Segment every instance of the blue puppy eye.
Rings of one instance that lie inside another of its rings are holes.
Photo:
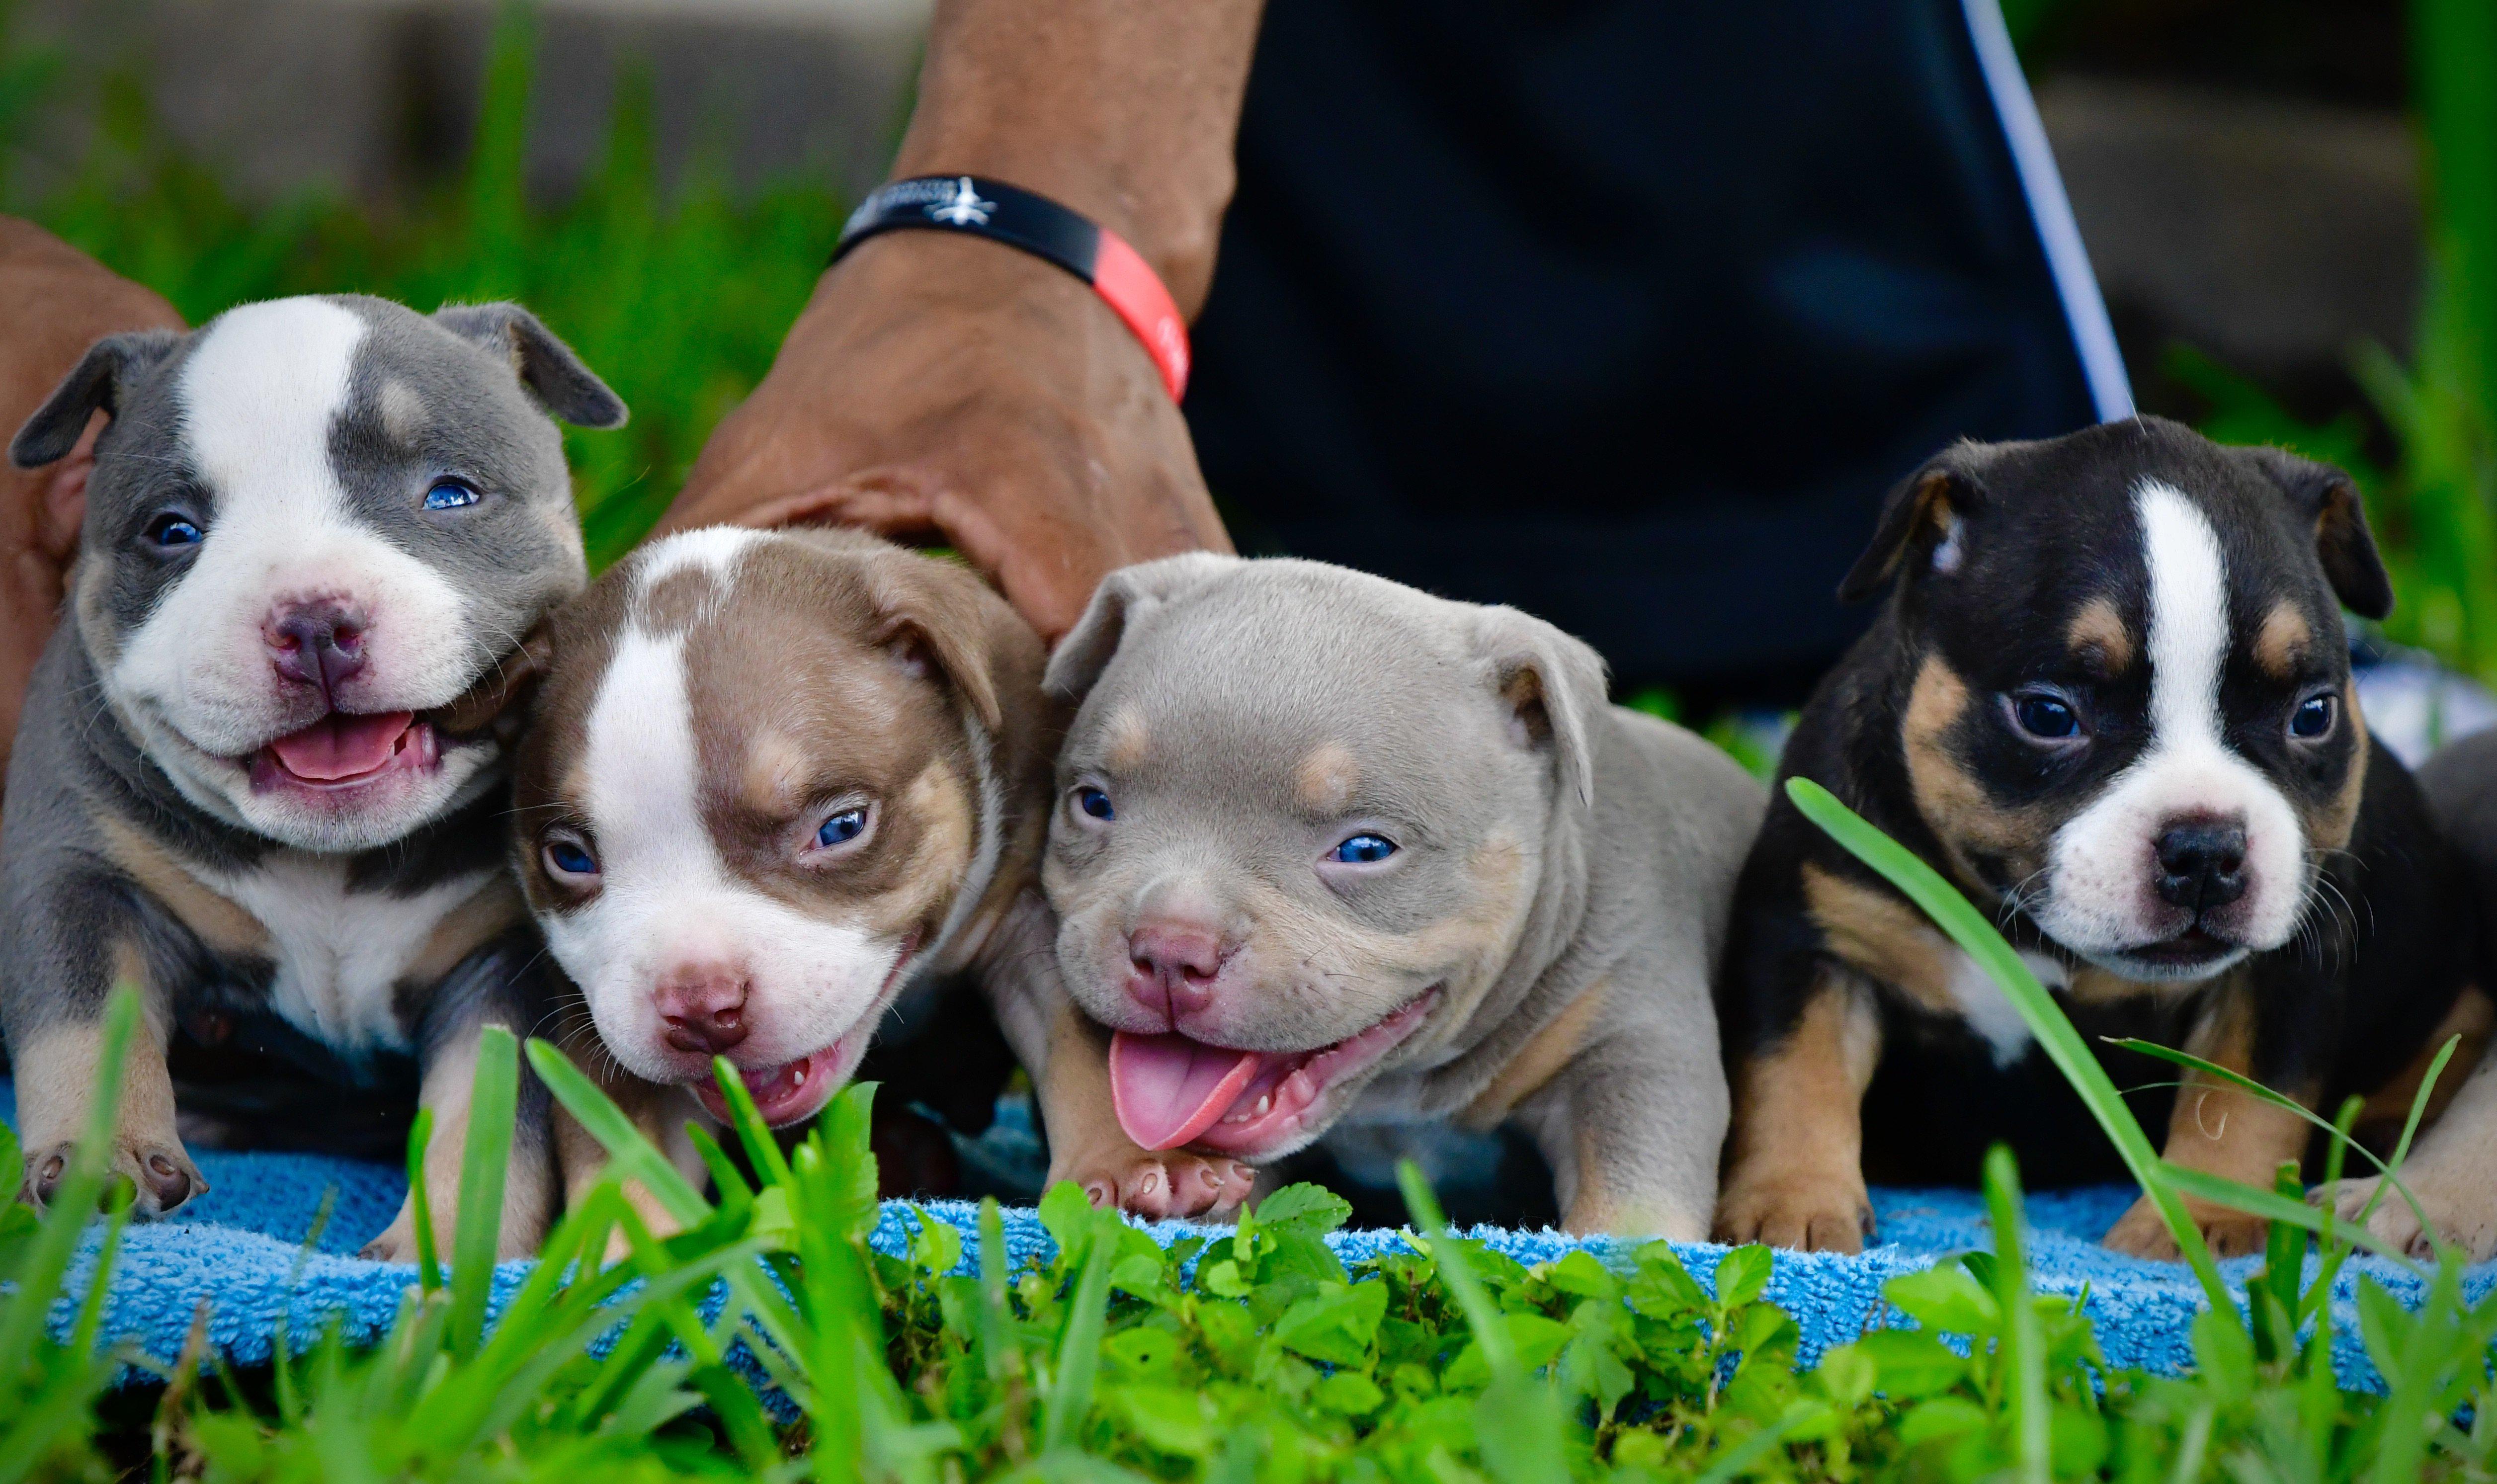
[[[599,874],[599,867],[594,857],[579,842],[571,839],[554,839],[544,846],[544,859],[552,873],[566,876],[589,876]]]
[[[818,846],[829,848],[851,841],[864,833],[867,824],[868,810],[862,805],[834,814],[825,821],[816,833],[815,841]]]
[[[475,505],[483,498],[476,489],[461,480],[446,478],[435,481],[424,497],[423,508],[429,511],[449,510]]]
[[[2049,741],[2068,740],[2079,735],[2081,729],[2077,712],[2071,705],[2059,697],[2042,693],[2029,693],[2012,698],[2013,718],[2021,730],[2034,738]]]
[[[195,546],[205,539],[205,533],[197,522],[177,512],[166,511],[158,514],[149,523],[145,531],[146,538],[159,548],[177,549]]]
[[[1395,842],[1374,833],[1364,833],[1348,837],[1330,852],[1328,859],[1344,864],[1361,865],[1374,864],[1386,860],[1400,849]]]
[[[1096,787],[1084,787],[1077,790],[1076,801],[1079,808],[1087,815],[1098,820],[1107,821],[1115,819],[1115,810],[1106,792]]]
[[[2291,736],[2303,740],[2317,740],[2327,736],[2332,730],[2337,714],[2337,702],[2333,695],[2326,693],[2309,697],[2300,703],[2292,712],[2290,722]]]

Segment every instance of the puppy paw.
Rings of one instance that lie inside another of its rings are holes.
[[[1253,1169],[1235,1160],[1176,1150],[1157,1152],[1130,1150],[1119,1155],[1082,1160],[1051,1180],[1069,1179],[1079,1182],[1096,1208],[1115,1208],[1148,1219],[1187,1218],[1216,1219],[1233,1215],[1248,1197],[1255,1178]]]
[[[2139,1199],[2102,1237],[2102,1245],[2115,1251],[2155,1260],[2179,1261],[2183,1254],[2175,1237],[2156,1205],[2146,1196]],[[2214,1257],[2242,1256],[2263,1250],[2269,1227],[2264,1219],[2189,1200],[2187,1208]]]
[[[116,1143],[110,1172],[129,1181],[136,1191],[131,1215],[142,1219],[166,1216],[210,1187],[177,1140],[125,1139]],[[67,1175],[75,1147],[63,1142],[26,1155],[19,1198],[40,1209],[48,1203]]]
[[[363,1246],[358,1254],[362,1259],[396,1265],[413,1265],[419,1260],[412,1216],[403,1207],[401,1214],[381,1233]]]
[[[1861,1182],[1830,1178],[1813,1180],[1796,1178],[1736,1183],[1720,1200],[1711,1234],[1714,1241],[1730,1245],[1760,1244],[1796,1250],[1857,1254],[1876,1232],[1868,1192]]]
[[[2373,1198],[2377,1205],[2365,1221],[2366,1229],[2394,1249],[2421,1259],[2433,1259],[2435,1237],[2459,1247],[2469,1261],[2480,1262],[2497,1254],[2497,1192],[2479,1183],[2450,1181],[2435,1170],[2412,1166],[2402,1183],[2425,1213],[2428,1224],[2422,1226],[2419,1214],[2398,1189],[2385,1188],[2377,1200],[2381,1178],[2352,1179],[2317,1190],[2312,1198],[2330,1207],[2340,1219],[2355,1223]]]

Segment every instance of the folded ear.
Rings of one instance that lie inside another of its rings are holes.
[[[1841,602],[1855,603],[1875,596],[1895,575],[1930,570],[1946,573],[1956,570],[1963,554],[1960,544],[1966,521],[1987,498],[1977,471],[1988,446],[1965,441],[1933,458],[1890,491],[1872,541],[1844,579],[1837,592]]]
[[[971,571],[959,565],[897,550],[879,554],[865,565],[866,581],[880,622],[875,638],[913,673],[940,675],[989,733],[1001,730],[1007,699],[1022,696],[1025,706],[1039,666],[1039,643],[1027,624]]]
[[[570,349],[524,307],[509,301],[471,305],[444,304],[431,318],[444,329],[509,361],[522,383],[552,415],[567,423],[589,428],[615,428],[626,424],[627,406]]]
[[[1095,683],[1117,650],[1127,626],[1154,608],[1232,571],[1244,558],[1197,551],[1114,570],[1097,586],[1085,613],[1052,652],[1043,684],[1052,695],[1070,703],[1079,702]]]
[[[2271,447],[2246,447],[2230,451],[2281,489],[2302,521],[2312,529],[2321,564],[2342,605],[2364,618],[2383,619],[2393,610],[2395,596],[2366,520],[2363,500],[2354,479],[2340,468]]]
[[[1491,683],[1509,712],[1513,738],[1524,747],[1551,749],[1562,797],[1585,807],[1592,805],[1594,737],[1599,710],[1608,704],[1604,662],[1591,647],[1550,623],[1509,607],[1482,609],[1476,622],[1476,644],[1490,665]]]
[[[182,336],[171,330],[152,330],[109,335],[95,342],[46,401],[16,433],[9,450],[11,461],[20,469],[38,468],[68,457],[96,410],[114,413],[127,387],[171,353]]]

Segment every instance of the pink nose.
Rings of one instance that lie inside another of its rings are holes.
[[[1132,997],[1153,1012],[1173,1018],[1185,1012],[1202,1008],[1213,996],[1214,984],[1229,953],[1218,934],[1199,926],[1155,921],[1136,928],[1129,933],[1130,968],[1127,989]]]
[[[721,1056],[740,1044],[748,1033],[743,1015],[749,985],[745,974],[718,964],[685,964],[668,973],[654,995],[669,1045],[680,1052]]]
[[[326,700],[334,703],[336,689],[366,666],[362,641],[368,623],[363,612],[352,604],[327,599],[282,606],[271,613],[264,627],[264,639],[279,676],[319,688]]]

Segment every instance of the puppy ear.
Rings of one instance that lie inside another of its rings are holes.
[[[141,375],[170,355],[182,336],[167,329],[112,334],[96,341],[42,406],[17,430],[9,448],[11,462],[20,469],[32,469],[58,461],[72,453],[96,409],[116,413],[122,394]]]
[[[1060,641],[1050,657],[1043,683],[1047,692],[1064,702],[1079,702],[1096,682],[1114,655],[1128,625],[1157,606],[1203,585],[1233,570],[1244,558],[1197,551],[1113,570],[1097,586],[1084,615]]]
[[[625,405],[570,348],[522,306],[509,301],[472,305],[445,304],[430,318],[448,331],[508,360],[522,382],[552,415],[575,426],[603,429],[623,426],[629,414]]]
[[[542,620],[517,647],[468,690],[436,714],[436,727],[452,737],[469,736],[491,728],[499,732],[516,733],[539,685],[551,672],[555,650],[551,620]]]
[[[1875,596],[1897,574],[1925,566],[1928,553],[1933,570],[1954,571],[1962,554],[1958,543],[1966,521],[1987,498],[1975,469],[1985,446],[1964,442],[1933,458],[1889,492],[1873,540],[1839,585],[1839,600],[1852,604]]]
[[[2279,488],[2313,532],[2321,564],[2340,602],[2351,611],[2368,619],[2383,619],[2393,610],[2395,595],[2367,522],[2362,497],[2352,476],[2337,467],[2270,447],[2248,447],[2230,451]]]
[[[1476,642],[1490,663],[1494,687],[1509,710],[1513,731],[1524,746],[1552,748],[1563,797],[1575,800],[1581,808],[1592,805],[1594,735],[1598,710],[1608,704],[1605,662],[1593,647],[1546,621],[1506,606],[1483,609],[1477,621]]]
[[[1037,667],[1038,640],[976,574],[959,566],[897,550],[866,564],[866,580],[880,621],[875,639],[915,674],[940,673],[991,735],[999,731],[1004,721],[1001,674],[1020,657],[1027,676]]]

